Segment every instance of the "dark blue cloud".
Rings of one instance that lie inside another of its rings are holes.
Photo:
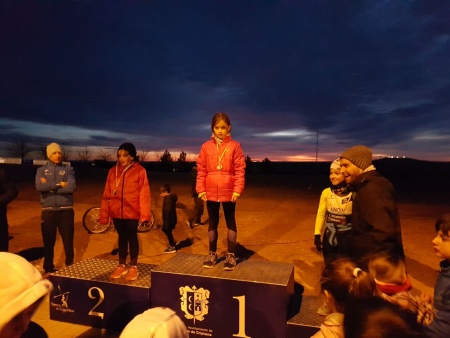
[[[253,158],[299,159],[315,156],[316,146],[320,146],[320,159],[331,159],[347,145],[368,144],[378,154],[405,153],[408,157],[450,160],[448,153],[450,68],[450,3],[434,1],[245,1],[195,1],[70,1],[46,3],[4,2],[0,5],[0,38],[2,50],[0,57],[0,121],[4,141],[24,133],[42,139],[42,128],[63,130],[74,145],[113,146],[128,137],[146,149],[198,152],[201,143],[209,137],[210,118],[217,111],[229,111],[233,125],[233,136],[243,143],[245,152]]]

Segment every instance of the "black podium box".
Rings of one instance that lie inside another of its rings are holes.
[[[50,319],[117,331],[121,331],[134,316],[150,308],[151,269],[156,266],[145,264],[138,264],[139,275],[136,281],[126,281],[125,278],[112,279],[108,278],[117,265],[117,261],[94,259],[84,260],[50,275],[50,279],[54,286],[53,290],[50,295]]]
[[[324,322],[325,318],[324,316],[320,316],[317,312],[318,308],[323,305],[323,300],[321,297],[307,296],[302,296],[301,300],[300,311],[294,316],[288,320],[287,338],[308,338],[315,334],[320,329],[320,325]]]
[[[233,271],[223,271],[223,260],[211,269],[206,269],[201,266],[206,256],[178,253],[168,261],[156,267],[152,272],[152,286],[151,291],[152,307],[161,306],[171,307],[185,323],[190,333],[190,337],[286,337],[287,323],[287,310],[294,291],[293,264],[254,260],[248,260],[240,262]]]

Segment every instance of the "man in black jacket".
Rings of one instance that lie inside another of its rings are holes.
[[[344,248],[346,254],[360,263],[362,268],[366,268],[367,260],[378,252],[387,252],[391,255],[404,258],[401,230],[394,188],[392,184],[384,177],[378,173],[372,163],[372,151],[365,146],[357,145],[344,151],[340,158],[341,170],[355,195],[353,203],[351,237],[346,248]]]
[[[16,187],[12,181],[7,180],[5,170],[0,167],[0,251],[4,251],[7,252],[9,248],[9,227],[7,219],[7,205],[17,197],[18,191]]]

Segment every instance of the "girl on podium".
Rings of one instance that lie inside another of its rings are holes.
[[[243,151],[239,143],[231,139],[231,123],[229,117],[224,112],[219,112],[212,117],[211,128],[212,132],[211,139],[202,145],[197,161],[197,170],[196,189],[199,198],[206,202],[209,219],[208,237],[209,241],[209,254],[203,265],[204,268],[213,268],[217,262],[217,251],[219,212],[221,202],[228,230],[227,235],[228,249],[224,265],[224,270],[234,270],[236,263],[235,251],[237,235],[235,215],[236,203],[243,191],[245,182],[245,169],[246,165]]]
[[[119,264],[109,278],[116,279],[126,275],[125,279],[131,281],[137,279],[138,273],[137,263],[139,250],[139,245],[137,232],[138,224],[144,222],[148,222],[150,218],[150,189],[145,168],[140,165],[135,146],[131,143],[123,143],[119,148],[117,152],[118,163],[109,170],[101,204],[100,216],[99,220],[100,224],[108,224],[111,218],[118,235],[118,244]],[[128,267],[126,263],[128,252],[130,253],[130,262]]]

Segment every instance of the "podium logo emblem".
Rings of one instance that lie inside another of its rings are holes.
[[[208,314],[209,309],[208,304],[209,303],[208,299],[210,295],[210,291],[203,288],[197,289],[195,285],[192,288],[188,286],[183,286],[185,287],[180,287],[181,303],[181,309],[185,314],[186,319],[193,319],[195,324],[195,320],[204,321],[204,316]]]
[[[58,285],[58,289],[59,293],[58,293],[52,297],[53,299],[50,303],[51,307],[52,307],[57,311],[59,311],[65,313],[72,313],[75,311],[69,307],[69,299],[70,291],[64,292],[62,290],[60,285]]]

